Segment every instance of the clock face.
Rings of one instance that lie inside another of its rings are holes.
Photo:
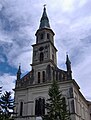
[[[45,48],[43,47],[41,47],[40,46],[39,51],[41,51]]]

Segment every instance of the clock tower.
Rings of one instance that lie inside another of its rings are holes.
[[[36,44],[32,45],[33,47],[33,55],[32,66],[34,73],[34,83],[42,83],[48,81],[49,76],[48,75],[48,68],[50,71],[50,66],[54,69],[56,66],[57,68],[57,61],[56,54],[57,50],[55,46],[54,45],[54,35],[55,35],[53,31],[50,27],[49,20],[47,16],[46,9],[44,5],[44,7],[42,17],[41,17],[39,29],[37,31],[35,35],[36,35]],[[51,79],[52,75],[51,75],[49,80]]]

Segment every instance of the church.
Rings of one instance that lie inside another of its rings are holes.
[[[54,79],[58,81],[59,87],[62,94],[65,98],[67,103],[68,109],[70,113],[70,119],[73,120],[91,120],[91,102],[87,101],[80,91],[80,87],[72,77],[71,63],[68,55],[66,55],[66,66],[67,70],[66,71],[58,68],[57,65],[57,57],[56,52],[57,54],[57,49],[54,44],[54,36],[55,34],[50,26],[49,20],[46,12],[46,8],[44,5],[43,13],[40,22],[39,28],[36,32],[35,37],[36,35],[36,43],[32,45],[33,49],[32,56],[32,62],[31,66],[32,68],[30,72],[28,72],[25,76],[21,77],[21,66],[19,66],[17,73],[17,78],[14,91],[15,91],[15,107],[14,112],[16,113],[14,116],[14,120],[36,120],[36,118],[45,114],[46,114],[46,109],[45,111],[44,104],[45,104],[47,99],[48,99],[48,91],[51,84]]]

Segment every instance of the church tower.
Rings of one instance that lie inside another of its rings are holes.
[[[47,16],[45,5],[44,7],[42,17],[41,17],[39,29],[37,31],[35,35],[36,35],[36,44],[32,45],[33,47],[33,56],[32,67],[34,71],[34,82],[36,83],[40,83],[45,82],[49,79],[45,78],[47,77],[47,70],[48,66],[54,67],[53,68],[57,66],[57,61],[56,54],[57,50],[55,46],[54,45],[54,35],[55,35],[53,31],[50,27],[49,20]]]

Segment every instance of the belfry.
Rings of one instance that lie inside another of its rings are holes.
[[[62,94],[65,98],[68,106],[68,110],[70,111],[70,116],[71,120],[90,120],[90,102],[87,101],[84,97],[80,91],[80,88],[76,82],[72,77],[72,74],[71,63],[67,54],[66,59],[66,66],[67,70],[66,71],[61,69],[57,67],[57,49],[54,44],[54,36],[55,34],[52,29],[49,22],[49,18],[48,18],[45,5],[44,6],[43,13],[41,18],[39,27],[35,34],[36,38],[36,43],[32,45],[33,49],[32,58],[32,65],[31,63],[32,69],[25,76],[21,77],[21,70],[20,65],[17,74],[17,78],[15,87],[14,92],[15,90],[15,107],[14,112],[16,113],[14,117],[15,119],[16,120],[36,120],[36,118],[45,114],[46,114],[46,109],[45,111],[44,104],[45,104],[47,99],[48,99],[48,91],[51,84],[54,79],[58,81],[60,89],[61,92],[62,90]]]

